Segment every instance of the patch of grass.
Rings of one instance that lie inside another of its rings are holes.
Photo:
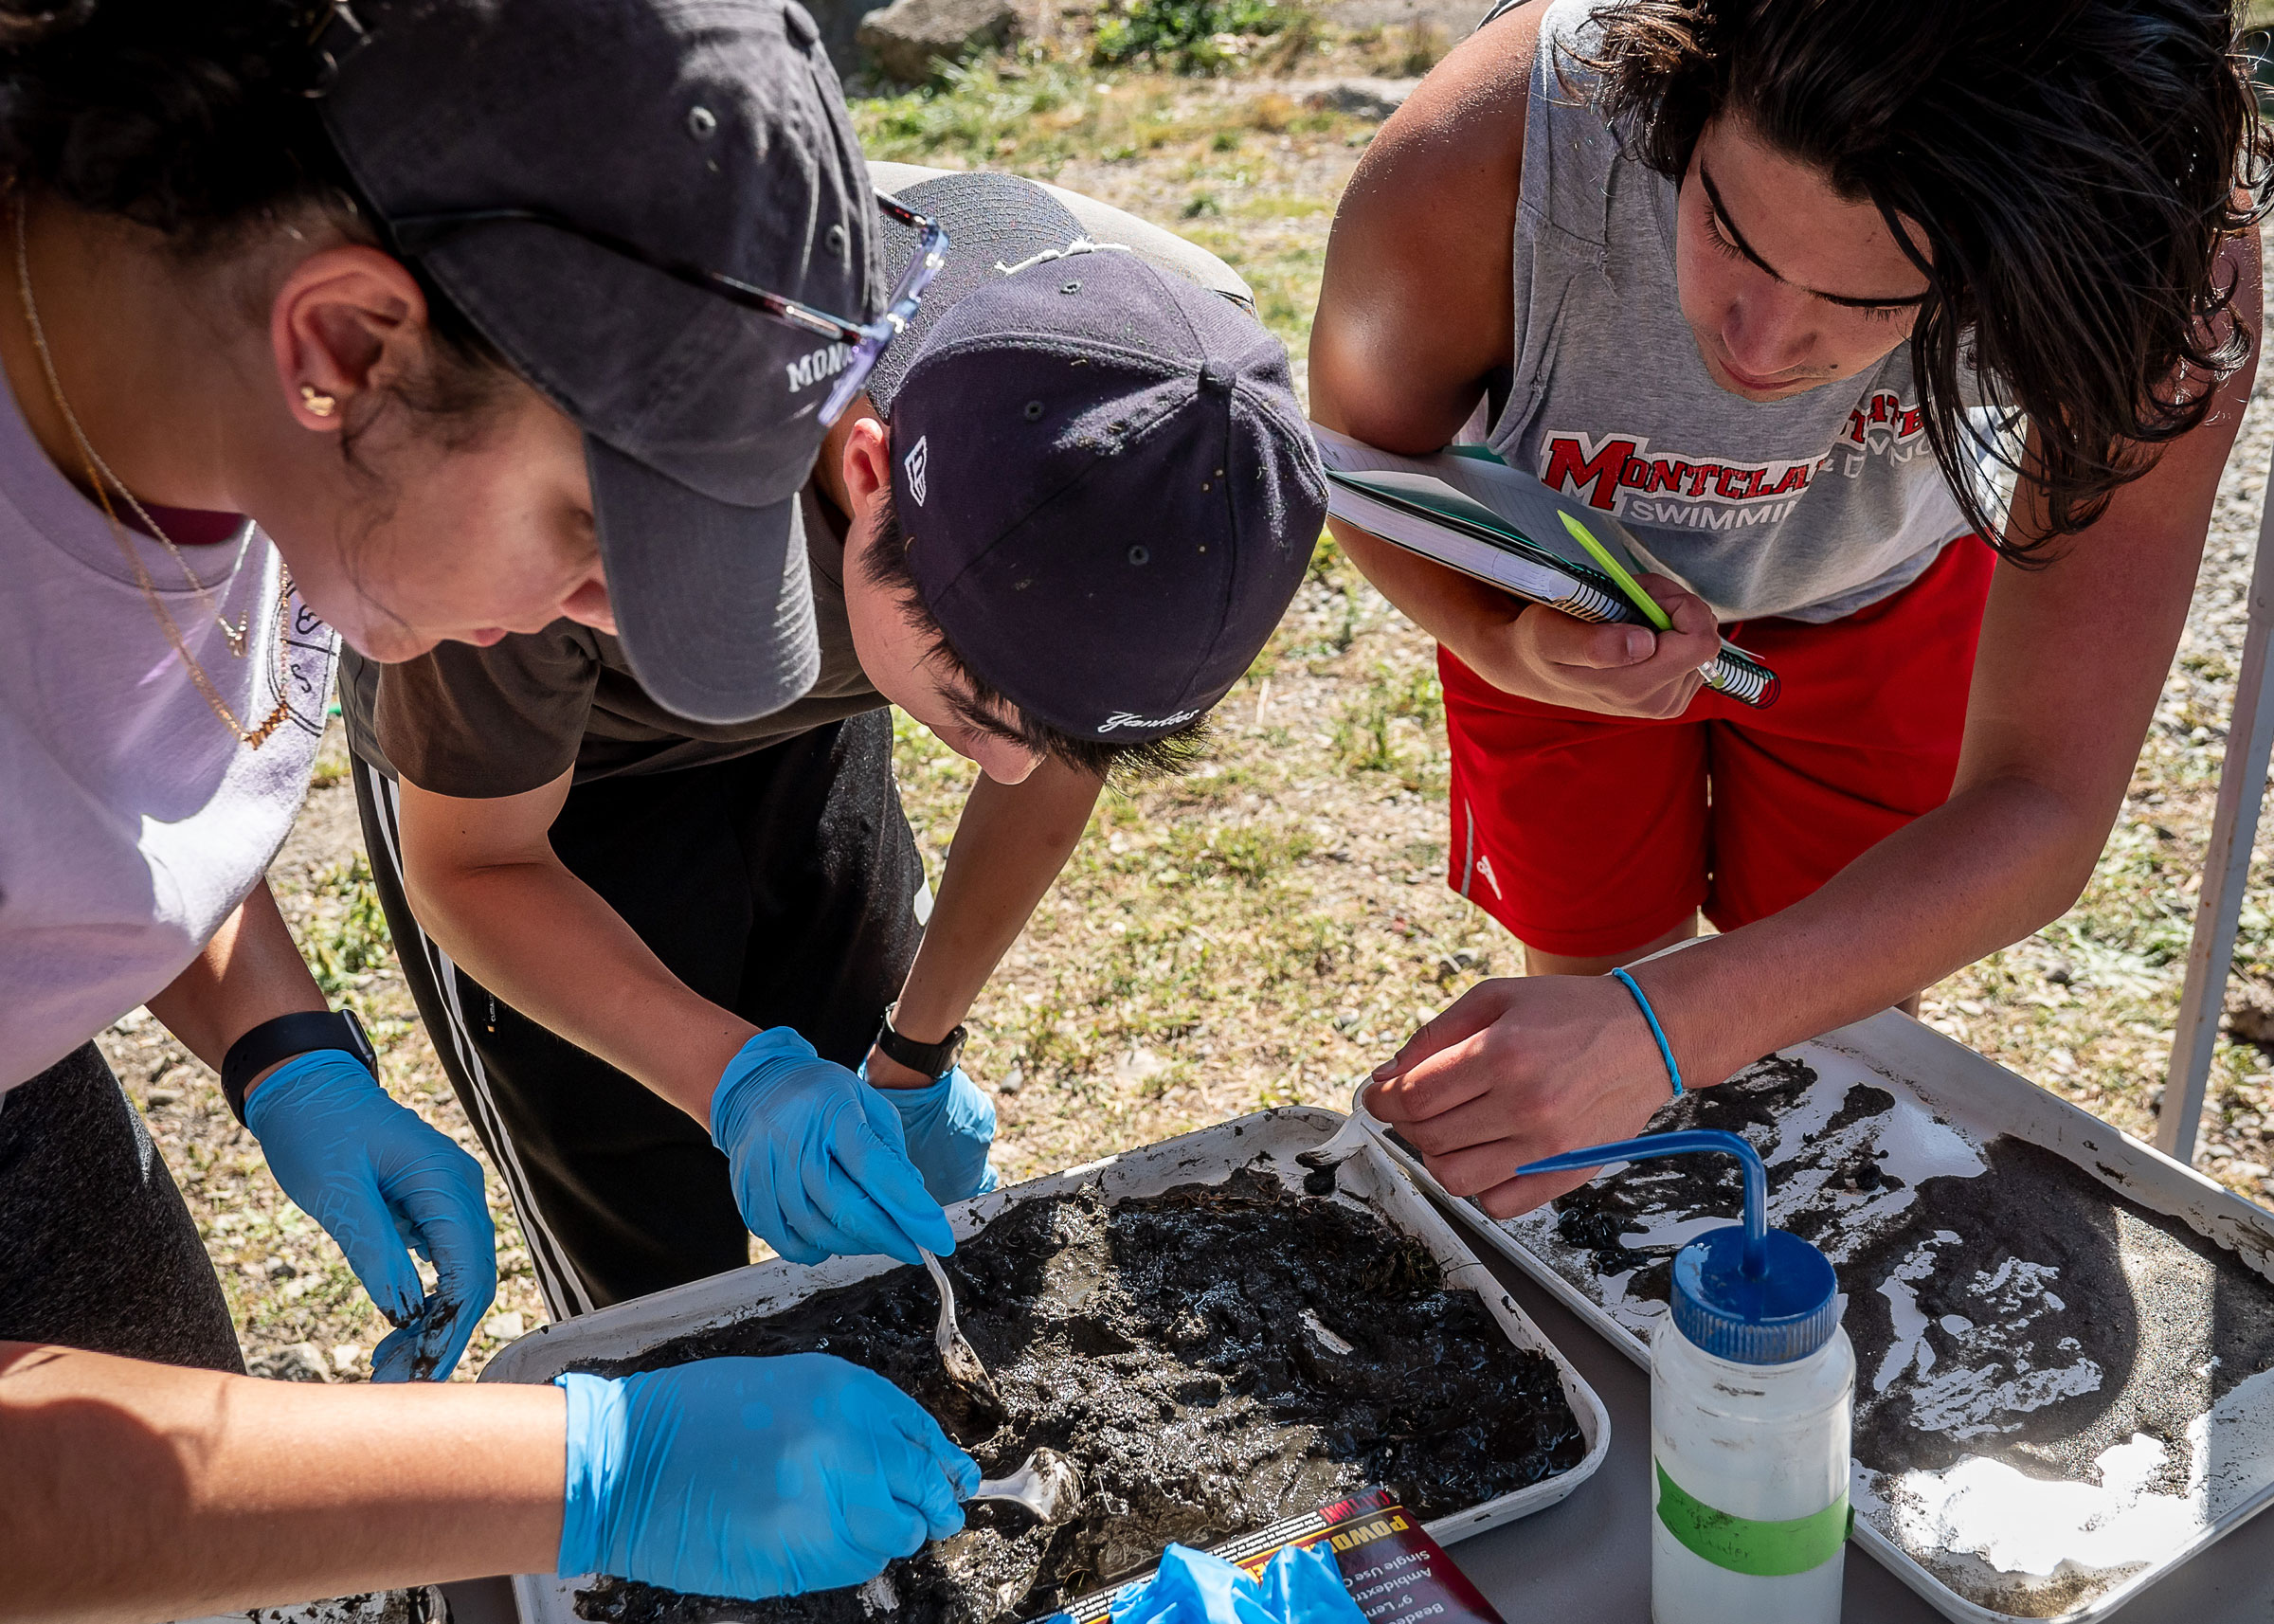
[[[316,928],[308,932],[302,946],[318,984],[328,998],[356,1002],[356,996],[374,975],[392,969],[391,937],[365,854],[358,850],[348,862],[334,867],[317,875],[313,884]]]
[[[1299,13],[1299,8],[1271,0],[1113,0],[1097,23],[1092,43],[1092,59],[1102,66],[1145,62],[1182,74],[1211,74],[1224,71],[1251,53],[1256,40],[1284,31]]]

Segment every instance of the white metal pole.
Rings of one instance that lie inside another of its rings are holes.
[[[2242,661],[2192,938],[2183,994],[2156,1134],[2156,1147],[2185,1163],[2193,1159],[2216,1036],[2224,1014],[2225,994],[2274,741],[2274,661],[2268,661],[2269,638],[2274,636],[2274,501],[2262,497],[2262,518],[2252,575]],[[2274,496],[2274,470],[2269,470],[2268,496]]]

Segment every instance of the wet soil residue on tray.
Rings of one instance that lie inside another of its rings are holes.
[[[2188,1467],[2187,1426],[2240,1381],[2274,1363],[2274,1286],[2180,1220],[2152,1212],[2050,1150],[2004,1135],[1980,1146],[1977,1175],[1922,1177],[1914,1188],[1886,1170],[1886,1138],[1868,1129],[1896,1108],[1893,1094],[1866,1083],[1850,1085],[1833,1111],[1803,1136],[1789,1132],[1818,1075],[1801,1060],[1775,1056],[1723,1086],[1691,1093],[1653,1118],[1650,1131],[1718,1127],[1748,1136],[1768,1164],[1772,1221],[1817,1243],[1832,1258],[1848,1302],[1844,1323],[1858,1357],[1854,1449],[1860,1463],[1885,1473],[1944,1470],[1968,1454],[2001,1460],[2032,1476],[2089,1479],[2097,1456],[2139,1432],[2166,1444],[2175,1492]],[[1624,1300],[1667,1300],[1673,1246],[1639,1245],[1640,1233],[1672,1218],[1740,1216],[1742,1179],[1734,1158],[1700,1156],[1633,1164],[1554,1202],[1554,1236],[1605,1282],[1623,1274]]]
[[[1585,1448],[1552,1360],[1513,1346],[1473,1291],[1448,1289],[1427,1249],[1346,1203],[1294,1196],[1270,1173],[1249,1170],[1218,1186],[1193,1185],[1109,1206],[1095,1188],[1014,1205],[948,1258],[963,1328],[992,1373],[1009,1412],[997,1425],[956,1399],[931,1343],[938,1300],[923,1271],[904,1268],[759,1318],[661,1345],[635,1362],[591,1367],[611,1375],[712,1356],[828,1351],[880,1372],[928,1406],[989,1475],[1007,1474],[1039,1446],[1072,1456],[1085,1478],[1082,1514],[1056,1529],[1035,1528],[1016,1507],[973,1507],[966,1531],[888,1568],[893,1606],[882,1611],[851,1589],[756,1603],[699,1598],[611,1579],[578,1595],[581,1616],[627,1624],[688,1624],[725,1616],[770,1624],[969,1624],[1033,1615],[1149,1565],[1166,1542],[1210,1544],[1375,1482],[1393,1486],[1426,1519],[1508,1492],[1578,1466]]]

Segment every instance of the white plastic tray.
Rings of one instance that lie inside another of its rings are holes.
[[[815,1294],[900,1267],[887,1257],[836,1258],[809,1269],[776,1259],[539,1328],[497,1354],[481,1374],[483,1381],[544,1382],[578,1362],[627,1359],[663,1342],[742,1319],[773,1313]],[[1378,1144],[1341,1166],[1337,1198],[1373,1210],[1389,1225],[1420,1240],[1443,1267],[1449,1287],[1473,1289],[1514,1345],[1543,1352],[1554,1361],[1587,1448],[1580,1464],[1567,1471],[1428,1524],[1438,1542],[1448,1544],[1558,1503],[1598,1469],[1609,1445],[1609,1419],[1598,1397],[1507,1293],[1451,1225],[1386,1162]],[[1299,1190],[1305,1172],[1292,1156],[1326,1139],[1345,1120],[1338,1111],[1282,1107],[982,1196],[948,1210],[959,1241],[1013,1205],[1094,1184],[1111,1200],[1154,1195],[1182,1184],[1220,1182],[1242,1166],[1265,1167]],[[591,1577],[520,1576],[513,1581],[523,1624],[577,1624],[573,1593],[591,1584]]]
[[[1915,1161],[1911,1182],[1934,1174],[1938,1145],[1962,1151],[2004,1135],[2044,1146],[2153,1212],[2179,1219],[2262,1276],[2274,1278],[2274,1216],[1916,1020],[1890,1010],[1781,1053],[1813,1066],[1820,1080],[1792,1110],[1823,1117],[1852,1083],[1867,1082],[1896,1096],[1890,1134]],[[2265,1371],[2232,1389],[2211,1409],[2194,1439],[2185,1492],[2144,1506],[2157,1518],[2157,1554],[2150,1560],[2103,1567],[2114,1525],[2087,1522],[2050,1573],[1997,1568],[1975,1551],[1922,1548],[1913,1516],[1909,1549],[1895,1535],[1907,1512],[1881,1495],[1881,1475],[1854,1467],[1855,1540],[1940,1612],[1967,1624],[2002,1624],[2017,1618],[2056,1618],[2063,1624],[2093,1624],[2274,1502],[2274,1371]],[[1659,1303],[1623,1300],[1623,1286],[1608,1291],[1592,1269],[1558,1270],[1557,1257],[1571,1266],[1575,1250],[1558,1242],[1546,1210],[1501,1222],[1450,1195],[1369,1116],[1378,1146],[1417,1182],[1458,1211],[1485,1242],[1505,1254],[1647,1370],[1651,1362],[1646,1335],[1664,1311]],[[2109,1492],[2116,1473],[2105,1464],[2101,1484],[2083,1481],[2073,1492]],[[1941,1564],[1980,1600],[1962,1595],[1919,1557]],[[1687,1234],[1651,1234],[1647,1244],[1679,1243]],[[2071,1487],[2044,1485],[2058,1496]]]

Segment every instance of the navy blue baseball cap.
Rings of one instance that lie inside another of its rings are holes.
[[[1229,298],[1128,251],[1060,239],[1057,250],[990,262],[972,287],[943,306],[927,299],[931,319],[890,390],[893,500],[911,568],[927,610],[974,672],[1026,713],[1073,737],[1107,742],[1157,738],[1184,726],[1218,704],[1260,651],[1303,579],[1326,514],[1325,477],[1279,342]]]
[[[724,301],[577,233],[606,233],[660,261],[719,273],[846,318],[867,319],[889,283],[877,252],[875,200],[837,79],[813,19],[796,0],[357,0],[333,10],[321,46],[338,64],[320,105],[343,162],[391,236],[403,222],[486,211],[540,211],[577,229],[522,220],[455,231],[414,256],[517,372],[583,430],[597,535],[623,647],[643,688],[672,712],[720,724],[769,713],[808,692],[821,663],[798,497],[823,439],[817,412],[833,372],[834,342]]]

